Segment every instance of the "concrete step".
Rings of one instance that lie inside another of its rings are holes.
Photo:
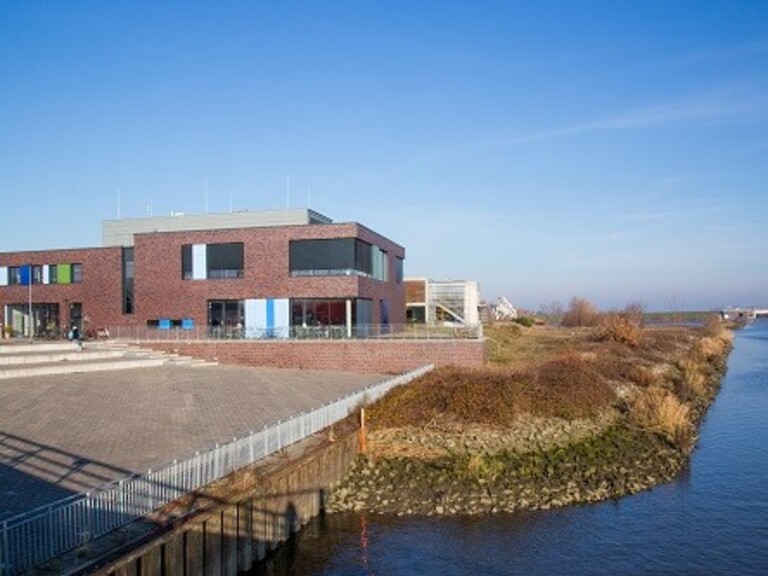
[[[90,372],[120,370],[161,366],[165,364],[166,360],[162,358],[132,357],[123,356],[112,359],[105,359],[85,361],[62,362],[18,365],[0,367],[0,379],[27,377]]]
[[[48,342],[40,342],[36,341],[32,342],[21,340],[12,340],[10,341],[0,341],[0,356],[9,355],[13,355],[29,353],[49,353],[67,351],[72,351],[75,347],[74,343],[64,340]]]
[[[23,343],[3,344],[0,356],[0,379],[75,373],[117,370],[168,365],[191,367],[216,366],[218,363],[124,344],[106,341],[86,341],[82,350],[78,350],[72,342],[40,343]]]
[[[141,354],[154,358],[165,358],[168,364],[187,366],[191,367],[212,366],[219,366],[218,362],[180,355],[174,352],[164,352],[138,346],[117,341],[103,341],[98,344],[104,349],[122,350],[126,353]]]
[[[0,366],[5,366],[31,364],[37,364],[63,362],[81,362],[121,357],[125,354],[122,350],[114,350],[100,349],[87,347],[79,351],[71,345],[65,350],[46,351],[41,350],[29,351],[16,354],[4,354],[0,355]]]

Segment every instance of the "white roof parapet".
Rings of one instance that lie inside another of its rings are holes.
[[[132,246],[134,242],[133,237],[136,233],[168,232],[279,226],[319,224],[329,224],[333,221],[324,215],[309,209],[245,211],[205,214],[188,214],[173,212],[168,216],[136,218],[109,219],[102,221],[102,246]]]

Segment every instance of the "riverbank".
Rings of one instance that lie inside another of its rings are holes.
[[[367,411],[369,423],[367,453],[359,457],[349,475],[329,496],[326,511],[364,511],[397,514],[439,515],[480,514],[556,507],[615,498],[647,489],[676,476],[684,468],[695,445],[698,425],[718,390],[731,344],[731,334],[713,321],[702,328],[624,328],[561,329],[542,327],[499,326],[490,330],[492,367],[480,370],[443,369],[392,393]]]

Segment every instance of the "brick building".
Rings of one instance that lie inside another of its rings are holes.
[[[86,332],[123,327],[190,330],[204,327],[212,332],[250,337],[286,337],[307,331],[334,329],[345,337],[366,326],[405,323],[405,296],[403,280],[404,248],[358,223],[336,223],[312,210],[293,210],[196,215],[175,214],[167,217],[108,220],[102,224],[102,247],[93,248],[0,253],[0,322],[17,336],[59,334],[73,324]]]

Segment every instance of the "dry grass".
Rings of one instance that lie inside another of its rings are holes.
[[[431,422],[454,422],[509,426],[522,413],[545,417],[578,418],[593,417],[612,405],[616,397],[611,387],[587,361],[575,355],[564,355],[525,370],[439,368],[408,386],[395,389],[368,410],[368,417],[372,427],[377,428],[406,426],[410,425],[423,426]]]
[[[628,379],[633,383],[643,388],[659,387],[662,386],[664,379],[661,373],[657,370],[651,367],[634,364],[630,369]]]
[[[706,373],[706,365],[704,365],[693,355],[682,360],[679,364],[680,376],[677,385],[677,392],[679,397],[686,401],[692,401],[701,396],[705,393],[707,380]]]
[[[617,312],[611,312],[602,315],[599,324],[601,335],[603,339],[623,344],[632,347],[636,347],[641,344],[643,336],[642,317],[639,318],[633,315]]]
[[[630,419],[641,428],[648,429],[663,435],[676,445],[683,445],[689,441],[693,433],[693,426],[689,407],[670,391],[657,387],[652,387],[638,392],[634,397],[630,405]]]
[[[481,369],[440,368],[409,385],[394,390],[367,411],[372,430],[406,427],[443,429],[447,426],[511,427],[524,415],[543,418],[590,419],[615,406],[627,406],[629,419],[642,428],[652,430],[683,446],[692,436],[694,414],[711,391],[710,386],[728,350],[730,331],[713,335],[714,326],[706,333],[699,328],[642,328],[643,335],[636,346],[628,346],[626,340],[600,338],[600,328],[579,328],[525,327],[499,323],[486,329],[493,366]],[[615,395],[621,391],[621,402]]]
[[[572,350],[582,349],[593,333],[587,329],[564,330],[559,328],[540,326],[525,328],[515,324],[504,324],[498,323],[485,328],[484,333],[488,341],[489,358],[492,364],[506,366],[512,368],[522,368],[545,361]]]
[[[723,354],[726,348],[731,346],[732,334],[727,331],[717,336],[706,336],[697,341],[694,347],[694,353],[703,359],[710,360]]]

